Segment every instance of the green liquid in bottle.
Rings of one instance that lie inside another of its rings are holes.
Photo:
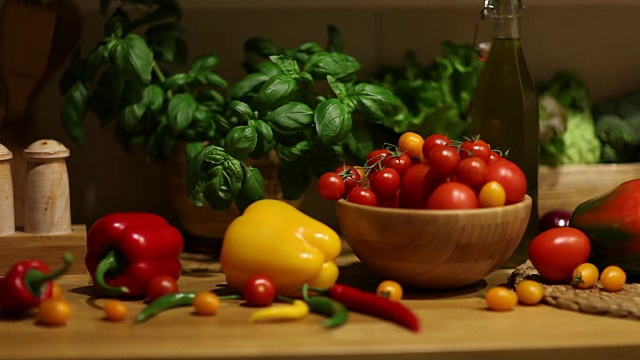
[[[497,38],[492,39],[491,49],[478,83],[469,114],[471,135],[478,135],[493,148],[507,153],[507,158],[520,166],[527,178],[527,193],[534,201],[526,233],[514,254],[504,265],[510,268],[519,265],[527,259],[527,248],[530,241],[537,232],[538,213],[537,206],[539,139],[538,106],[536,90],[527,66],[519,38]]]

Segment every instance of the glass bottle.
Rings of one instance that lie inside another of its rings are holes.
[[[538,213],[537,206],[539,143],[538,101],[535,86],[526,63],[520,37],[520,18],[524,5],[522,0],[486,0],[482,15],[490,14],[493,22],[492,39],[490,50],[478,82],[469,113],[470,131],[471,135],[478,135],[493,147],[503,152],[508,151],[507,158],[521,167],[527,177],[527,193],[533,201],[529,223],[525,234],[514,254],[505,265],[511,267],[519,265],[527,259],[527,250],[529,242],[537,232]]]

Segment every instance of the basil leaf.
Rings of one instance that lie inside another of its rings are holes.
[[[244,212],[247,207],[254,202],[264,198],[264,180],[262,175],[258,169],[254,167],[244,165],[245,172],[245,176],[240,189],[235,200],[237,206],[240,212]]]
[[[83,121],[88,109],[89,101],[89,97],[88,92],[84,84],[80,81],[76,81],[65,94],[63,100],[61,108],[61,115],[64,128],[72,140],[80,146],[84,146],[84,136]]]
[[[135,34],[129,34],[124,38],[116,41],[110,50],[110,55],[111,61],[115,68],[123,74],[125,78],[138,80],[144,84],[148,84],[151,80],[151,75],[153,64],[153,54],[147,45],[144,39]]]
[[[263,83],[259,91],[254,100],[257,107],[263,109],[271,109],[283,105],[292,99],[298,89],[296,81],[291,77],[284,74],[281,74],[270,77],[267,81]]]
[[[348,111],[347,107],[337,99],[331,98],[320,103],[317,107],[314,116],[314,120],[320,141],[326,144],[339,144],[346,140],[351,128],[352,120],[351,115]]]
[[[188,75],[184,73],[177,73],[172,75],[165,79],[164,84],[165,88],[169,90],[175,91],[186,86],[190,79]]]
[[[293,77],[301,72],[296,61],[287,57],[283,56],[271,56],[270,59],[273,62],[281,69],[283,74]]]
[[[174,64],[184,64],[186,59],[187,51],[187,44],[183,37],[184,29],[178,23],[172,22],[165,22],[149,27],[144,33],[147,39],[147,41],[155,59],[160,62],[164,62]]]
[[[278,178],[281,184],[283,192],[283,198],[287,200],[294,200],[300,198],[308,188],[311,182],[311,178],[306,170],[304,161],[300,160],[296,161],[284,161],[278,170]]]
[[[228,155],[222,148],[211,145],[203,148],[198,152],[189,160],[187,174],[187,191],[190,201],[196,205],[201,206],[206,202],[215,210],[223,210],[229,208],[240,188],[244,178],[242,163]]]
[[[329,75],[336,78],[340,78],[353,73],[360,69],[361,66],[356,59],[348,55],[340,53],[331,53],[322,51],[314,54],[311,57],[304,67],[304,71],[311,73],[315,78],[324,78]]]
[[[360,121],[353,121],[351,131],[344,144],[349,157],[354,160],[355,163],[364,163],[368,154],[374,150],[373,140],[369,131]]]
[[[278,144],[277,149],[279,156],[283,159],[287,161],[293,161],[301,158],[304,154],[309,152],[310,148],[311,148],[308,141],[302,141],[290,147],[282,144]]]
[[[193,118],[196,107],[196,101],[190,93],[183,93],[176,95],[169,101],[168,108],[168,120],[170,128],[173,130],[174,134],[178,134],[189,125]]]
[[[270,77],[274,75],[281,74],[282,74],[282,69],[272,61],[263,61],[257,65],[257,71]]]
[[[355,86],[349,94],[350,99],[355,103],[355,109],[364,116],[377,122],[381,122],[386,119],[394,116],[399,112],[401,104],[399,99],[389,90],[381,86],[367,83],[360,83]]]
[[[341,32],[337,27],[333,25],[329,25],[327,29],[328,33],[328,40],[327,51],[333,52],[337,52],[341,53],[344,52],[344,39]]]
[[[204,145],[202,141],[192,141],[194,142],[189,142],[185,144],[185,149],[186,159],[188,160],[194,157],[196,153],[203,149]]]
[[[107,71],[102,72],[94,88],[91,100],[91,106],[100,120],[103,126],[119,115],[122,105],[123,94],[125,86],[125,80],[120,76],[116,70],[112,69],[105,70]]]
[[[214,54],[210,53],[209,54],[205,54],[198,57],[192,62],[191,67],[189,71],[193,73],[208,72],[212,71],[219,63],[218,57]]]
[[[243,120],[248,121],[255,118],[255,114],[248,104],[237,100],[234,100],[229,103],[229,110]]]
[[[327,81],[330,87],[334,92],[339,100],[344,103],[346,103],[348,95],[348,91],[346,86],[345,84],[340,82],[332,76],[327,76]]]
[[[150,112],[156,112],[162,109],[162,107],[164,100],[164,93],[163,89],[159,86],[152,83],[145,91],[144,95],[148,98],[148,102],[147,107]]]
[[[252,158],[257,159],[262,157],[268,154],[275,146],[275,142],[273,134],[272,129],[267,123],[261,120],[254,120],[256,121],[251,121],[250,125],[254,127],[257,135],[257,140],[255,148],[253,152],[248,155]]]
[[[109,53],[108,46],[103,44],[95,48],[88,56],[86,63],[86,70],[85,68],[86,75],[85,79],[92,82],[96,75],[99,71],[109,60]]]
[[[249,75],[248,75],[230,87],[228,91],[228,97],[231,99],[242,99],[253,90],[257,88],[272,76],[266,74],[260,73],[254,73]]]
[[[265,115],[264,119],[277,133],[288,135],[297,133],[310,126],[313,122],[314,111],[307,105],[300,102],[291,102],[275,109],[269,112]]]
[[[257,134],[255,128],[251,126],[238,126],[231,129],[225,137],[224,146],[228,154],[237,159],[245,159],[255,149],[257,142]]]
[[[254,53],[262,57],[266,57],[278,54],[279,50],[277,46],[270,40],[265,38],[257,37],[249,39],[244,43],[243,51],[246,53]]]
[[[224,106],[225,102],[224,96],[217,91],[210,89],[212,90],[199,91],[196,97],[197,101],[201,104],[216,110],[220,110]]]
[[[216,74],[209,72],[200,72],[193,77],[197,84],[204,85],[212,86],[222,88],[227,88],[228,84],[222,77]]]
[[[127,12],[126,12],[121,8],[117,8],[105,22],[103,26],[103,32],[105,37],[111,37],[120,38],[129,32],[131,28],[131,20]]]

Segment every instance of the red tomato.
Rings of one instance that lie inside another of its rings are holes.
[[[440,145],[444,146],[448,145],[452,142],[446,135],[440,134],[433,134],[426,137],[423,144],[422,149],[423,157],[426,159],[433,148]]]
[[[421,209],[425,208],[427,197],[427,190],[425,186],[425,182],[426,176],[429,170],[429,166],[424,164],[416,164],[409,169],[402,179],[399,200],[400,206],[404,208]]]
[[[581,264],[587,262],[591,249],[588,237],[581,231],[577,229],[568,227],[550,229],[539,234],[529,243],[528,252],[529,258],[542,277],[549,282],[562,282],[571,280],[574,269]]]
[[[474,188],[478,188],[486,183],[487,172],[487,167],[485,161],[479,157],[468,157],[461,160],[456,172],[457,180]]]
[[[439,145],[432,149],[427,157],[427,161],[431,169],[437,174],[444,177],[448,176],[456,170],[460,162],[460,157],[456,148],[452,146]]]
[[[485,163],[489,161],[491,150],[488,144],[484,140],[478,139],[473,140],[467,140],[462,143],[460,147],[460,157],[463,159],[471,157],[477,157],[483,160]]]
[[[502,159],[502,157],[499,153],[495,151],[491,151],[488,159],[487,164],[493,163],[495,161],[499,159]]]
[[[179,287],[176,280],[172,277],[167,275],[160,275],[151,279],[151,280],[147,286],[147,296],[150,301],[152,301],[164,295],[175,293],[179,291]]]
[[[523,200],[526,193],[527,185],[526,177],[521,169],[514,163],[505,159],[500,159],[490,163],[487,167],[487,176],[486,181],[497,181],[503,186],[506,194],[506,205],[507,205],[519,202]]]
[[[395,194],[400,187],[401,183],[401,177],[395,169],[391,168],[384,168],[374,173],[370,178],[369,181],[371,188],[375,193],[379,197],[387,197]]]
[[[249,278],[245,283],[243,289],[243,297],[248,305],[262,307],[271,305],[276,297],[276,288],[274,282],[269,277],[262,275],[256,275]]]
[[[344,181],[345,185],[345,191],[343,195],[348,194],[350,190],[359,185],[362,178],[361,172],[356,168],[349,165],[344,165],[337,168],[334,172],[340,174]]]
[[[366,167],[372,167],[372,171],[376,171],[382,167],[386,158],[391,155],[390,151],[386,149],[377,149],[372,151],[367,155],[366,162]]]
[[[381,207],[394,208],[398,208],[399,206],[399,199],[398,192],[395,193],[389,196],[383,197],[378,197],[378,201],[377,206]]]
[[[468,186],[459,182],[453,181],[446,182],[437,187],[429,197],[426,206],[427,209],[471,209],[479,207],[475,192]]]
[[[404,153],[399,155],[393,155],[386,158],[384,165],[386,167],[395,169],[402,178],[406,173],[412,166],[412,159],[406,154]]]
[[[345,182],[342,177],[334,172],[327,172],[322,175],[318,180],[317,184],[318,190],[320,194],[324,199],[334,201],[338,200],[344,196],[345,192]]]
[[[357,186],[350,191],[347,197],[347,201],[363,205],[376,206],[378,201],[376,195],[371,189],[362,187],[363,186]]]

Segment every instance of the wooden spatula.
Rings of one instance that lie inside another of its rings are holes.
[[[48,62],[55,22],[55,14],[51,11],[42,6],[18,0],[5,0],[0,11],[0,67],[5,86],[6,102],[6,117],[1,126],[9,122],[25,118],[27,111],[27,107],[32,91],[44,73]]]

